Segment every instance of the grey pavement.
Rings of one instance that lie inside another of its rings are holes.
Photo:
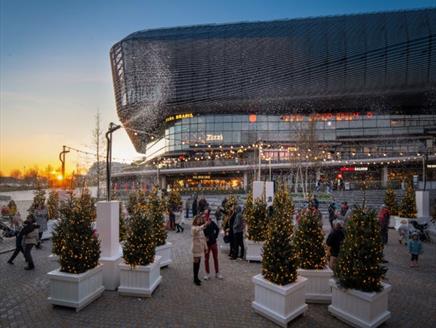
[[[34,250],[33,254],[37,269],[31,272],[23,270],[25,263],[21,254],[15,261],[15,265],[8,265],[6,262],[11,253],[0,254],[0,327],[242,327],[278,327],[257,314],[251,309],[251,302],[254,297],[254,288],[250,278],[261,271],[261,263],[250,263],[243,261],[230,261],[224,253],[220,253],[220,264],[224,280],[213,279],[204,282],[200,288],[192,283],[192,263],[190,251],[190,226],[186,225],[185,233],[169,232],[169,239],[174,245],[174,263],[167,268],[161,270],[162,282],[151,298],[146,299],[120,296],[114,291],[105,291],[103,295],[78,313],[71,309],[51,306],[47,301],[49,285],[46,273],[58,267],[57,263],[49,261],[50,241],[45,242],[42,250]],[[396,231],[390,231],[390,240],[385,250],[386,257],[389,261],[387,279],[393,286],[389,299],[389,306],[392,316],[384,327],[436,327],[436,244],[424,244],[424,253],[419,262],[420,267],[416,269],[409,268],[409,258],[406,248],[398,243]],[[310,304],[305,315],[291,322],[289,326],[296,327],[347,327],[344,323],[331,316],[327,310],[327,305]]]

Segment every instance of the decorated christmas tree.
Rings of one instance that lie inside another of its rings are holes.
[[[41,205],[45,205],[46,198],[46,194],[45,190],[43,190],[40,184],[37,184],[36,188],[34,192],[34,196],[33,201],[28,211],[30,214],[34,214],[36,209],[40,207]]]
[[[141,208],[146,205],[147,202],[147,198],[145,194],[142,190],[137,190],[135,191],[130,193],[128,199],[127,206],[127,210],[129,214],[130,215],[134,215],[135,211],[138,206]]]
[[[274,210],[274,218],[269,224],[267,235],[263,248],[262,271],[264,278],[276,284],[285,285],[295,282],[297,278],[297,274],[298,260],[292,240],[293,227],[292,220],[293,204],[288,192],[282,185],[275,195],[273,206]]]
[[[300,268],[308,270],[324,269],[326,265],[326,255],[324,243],[324,234],[320,220],[318,211],[313,207],[308,207],[310,208],[303,209],[300,214],[301,219],[297,230],[294,235],[294,243],[299,259]]]
[[[168,210],[177,211],[180,209],[182,205],[182,201],[180,193],[174,190],[171,190],[168,195],[168,198],[166,204]]]
[[[381,282],[386,271],[380,264],[383,259],[383,245],[380,236],[380,226],[375,211],[359,207],[355,207],[353,211],[351,219],[347,225],[347,232],[340,251],[335,269],[335,274],[338,284],[344,288],[351,289],[355,289],[367,292],[376,292],[381,290]]]
[[[68,191],[68,198],[60,203],[59,209],[59,213],[60,219],[56,225],[53,231],[52,236],[52,254],[60,255],[62,248],[64,247],[65,241],[66,228],[68,224],[67,218],[73,215],[74,204],[75,200],[72,191]]]
[[[48,215],[48,219],[55,219],[59,218],[59,195],[57,191],[56,190],[52,190],[49,194],[49,196],[47,202]]]
[[[129,232],[125,243],[123,247],[123,257],[126,263],[133,267],[140,265],[145,266],[153,262],[155,254],[156,241],[153,223],[148,214],[147,208],[145,208],[135,210],[129,221]]]
[[[244,218],[247,225],[247,239],[254,241],[264,241],[266,237],[266,202],[261,198],[256,199],[253,203],[252,193],[249,193],[246,203],[244,207]]]
[[[125,215],[123,209],[123,204],[124,203],[120,202],[119,211],[119,241],[121,242],[126,240],[127,236],[127,228]]]
[[[396,196],[395,192],[392,187],[388,187],[385,193],[384,199],[384,203],[387,207],[389,210],[391,215],[398,215],[398,205],[396,200]]]
[[[80,203],[81,201],[82,210],[90,215],[90,219],[93,221],[97,220],[96,219],[96,212],[95,199],[92,197],[90,192],[88,188],[83,188],[81,191],[81,196],[79,197]]]
[[[410,179],[407,182],[407,184],[406,191],[401,201],[399,209],[399,214],[401,217],[412,218],[416,218],[416,206],[415,193],[413,185]]]
[[[82,273],[97,266],[100,255],[100,243],[95,233],[92,228],[92,219],[94,210],[90,207],[88,194],[84,191],[80,197],[71,199],[70,203],[68,204],[69,208],[65,210],[65,221],[62,227],[63,240],[59,254],[59,260],[62,272],[77,274]]]
[[[165,209],[164,207],[166,205],[163,203],[158,195],[157,188],[154,188],[149,194],[147,200],[147,210],[149,218],[152,223],[153,227],[155,243],[156,246],[160,246],[166,244],[167,232],[165,226],[164,218],[163,214]]]

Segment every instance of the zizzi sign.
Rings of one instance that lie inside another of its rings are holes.
[[[178,114],[170,116],[168,116],[165,120],[165,122],[169,122],[179,120],[188,118],[192,118],[193,116],[193,114],[191,113],[185,113],[183,114]]]
[[[223,139],[223,135],[221,134],[207,134],[206,137],[206,141],[222,141]]]

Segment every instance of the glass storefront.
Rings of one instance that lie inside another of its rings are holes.
[[[193,175],[185,176],[167,177],[167,183],[170,188],[174,190],[186,192],[202,192],[200,191],[217,192],[222,191],[235,192],[240,191],[244,189],[243,177],[242,174],[227,174],[223,175],[213,174],[195,174]]]

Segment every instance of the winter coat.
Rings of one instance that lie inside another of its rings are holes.
[[[24,244],[31,244],[35,245],[37,244],[39,239],[38,230],[39,226],[35,224],[31,223],[27,223],[23,228],[21,232],[24,240]]]
[[[331,232],[328,237],[326,243],[331,249],[331,255],[335,257],[339,256],[340,247],[342,243],[345,236],[343,231],[341,227],[340,229],[336,229]]]
[[[207,244],[208,246],[213,245],[215,244],[219,234],[219,229],[215,222],[213,221],[211,221],[209,225],[204,229],[204,234],[206,238]]]
[[[421,241],[412,239],[408,241],[408,247],[410,254],[418,255],[422,253],[422,245]]]
[[[387,229],[389,225],[390,215],[389,211],[386,207],[382,207],[384,208],[381,208],[378,214],[378,218],[381,226],[382,228]]]
[[[236,215],[233,224],[233,232],[236,233],[242,233],[244,230],[244,223],[242,213],[240,210]]]
[[[206,227],[206,225],[201,225],[203,226],[192,226],[191,230],[192,236],[192,251],[193,257],[200,257],[204,255],[204,251],[208,249],[207,248],[206,238],[203,231]]]

